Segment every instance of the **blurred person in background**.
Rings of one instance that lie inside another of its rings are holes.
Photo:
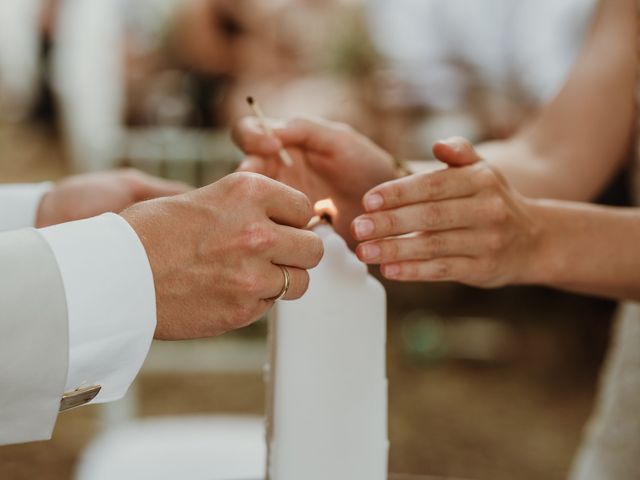
[[[489,288],[518,284],[542,285],[620,300],[640,300],[640,216],[639,209],[602,207],[588,204],[625,164],[634,141],[638,17],[640,7],[634,0],[602,1],[581,54],[563,90],[509,140],[480,145],[476,150],[464,139],[454,138],[435,144],[434,155],[450,168],[436,172],[408,175],[391,156],[345,125],[310,119],[298,119],[285,124],[274,123],[278,139],[267,138],[254,118],[242,121],[234,132],[237,143],[250,155],[240,169],[264,173],[305,191],[312,200],[327,197],[336,199],[342,218],[336,228],[352,242],[361,261],[381,265],[382,276],[397,281],[455,281],[470,285]],[[571,476],[576,480],[632,480],[640,477],[640,310],[637,303],[625,303],[619,312],[620,320],[602,386],[600,401]],[[296,168],[286,169],[275,160],[275,152],[284,145],[297,159]]]

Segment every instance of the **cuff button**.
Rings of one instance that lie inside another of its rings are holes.
[[[99,385],[78,389],[74,391],[66,393],[63,396],[60,403],[60,407],[59,411],[61,412],[73,409],[85,405],[94,399],[98,394],[102,387]]]

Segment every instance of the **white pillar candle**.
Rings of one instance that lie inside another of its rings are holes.
[[[325,255],[319,266],[310,272],[310,288],[301,300],[290,302],[279,302],[270,320],[271,364],[267,372],[269,397],[268,440],[269,447],[268,476],[270,480],[386,480],[388,451],[387,417],[386,338],[386,296],[383,286],[368,274],[366,266],[361,263],[331,226],[323,223],[314,230],[324,241]]]

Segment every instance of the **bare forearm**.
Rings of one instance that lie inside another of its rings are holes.
[[[479,154],[488,162],[499,170],[513,187],[525,196],[533,198],[550,198],[570,200],[578,200],[575,194],[571,194],[566,187],[565,177],[556,170],[562,165],[558,162],[555,169],[549,167],[549,159],[540,158],[533,150],[528,142],[519,138],[514,138],[509,140],[492,142],[482,144],[477,147]]]
[[[604,207],[568,202],[544,200],[533,200],[531,204],[531,212],[538,218],[541,229],[541,248],[535,265],[531,265],[530,280],[535,283],[577,292],[618,299],[640,300],[640,209],[625,209]]]
[[[637,80],[636,69],[637,60],[636,43],[637,33],[636,6],[633,0],[608,1],[601,0],[592,30],[576,63],[562,91],[541,109],[512,140],[482,145],[479,149],[483,157],[498,168],[514,187],[529,197],[541,197],[580,201],[593,200],[609,182],[625,161],[633,139],[635,118],[634,95]]]
[[[577,152],[573,152],[565,148],[539,148],[535,140],[526,135],[520,135],[509,140],[485,143],[478,146],[477,150],[484,159],[499,170],[513,187],[525,196],[533,198],[549,198],[582,202],[591,201],[599,195],[614,169],[602,175],[601,179],[594,180],[594,173],[588,164],[580,165],[581,155]],[[604,156],[599,159],[601,163],[615,165],[619,163],[613,158]],[[568,157],[575,154],[574,159]]]

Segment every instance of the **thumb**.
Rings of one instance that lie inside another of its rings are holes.
[[[441,161],[452,167],[462,167],[471,165],[482,160],[470,142],[464,138],[460,137],[452,137],[448,139],[439,141],[433,145],[433,152],[436,158]]]

